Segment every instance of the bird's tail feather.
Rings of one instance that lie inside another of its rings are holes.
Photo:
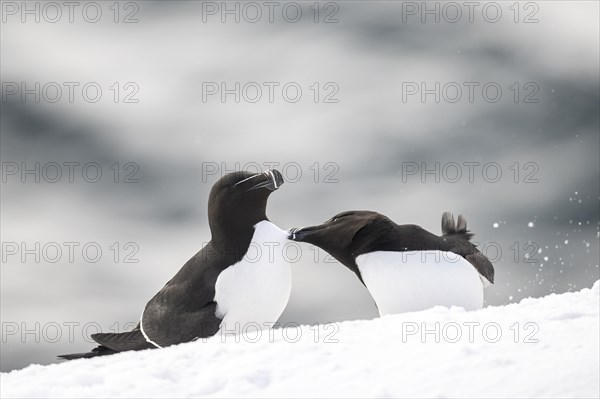
[[[475,235],[467,229],[467,222],[461,213],[458,217],[457,223],[455,223],[454,217],[452,213],[448,212],[444,212],[442,216],[442,232],[444,236],[457,236],[464,239],[468,241]]]
[[[479,273],[485,287],[494,282],[494,277],[495,273],[493,265],[485,255],[478,251],[473,244],[470,244],[465,247],[469,248],[466,253],[460,253],[464,258],[474,266]],[[467,230],[467,223],[465,218],[461,215],[458,216],[457,224],[455,223],[453,215],[449,212],[444,212],[442,216],[442,227],[443,237],[450,237],[462,239],[468,242],[474,235]]]
[[[139,350],[155,348],[155,346],[147,342],[142,333],[138,326],[131,331],[122,333],[102,333],[92,334],[90,337],[100,345],[89,352],[83,353],[77,353],[57,356],[68,360],[83,358],[90,358],[100,356],[109,355],[124,351],[135,350]]]
[[[118,353],[118,352],[101,345],[100,345],[93,349],[89,352],[60,355],[58,357],[63,359],[70,360],[78,359],[83,358],[90,358]]]

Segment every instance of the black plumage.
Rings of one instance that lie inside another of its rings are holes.
[[[90,336],[100,345],[89,352],[58,356],[65,359],[87,358],[131,350],[139,350],[167,346],[212,336],[218,332],[222,318],[216,314],[215,284],[220,273],[241,260],[248,250],[254,233],[254,227],[259,221],[267,220],[266,207],[269,194],[283,184],[283,178],[277,170],[271,170],[264,173],[254,174],[247,172],[236,172],[226,175],[214,184],[209,195],[208,207],[211,241],[189,260],[178,272],[145,306],[140,322],[132,331],[121,333],[101,333]]]

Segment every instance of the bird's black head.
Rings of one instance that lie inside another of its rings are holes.
[[[208,203],[209,222],[213,240],[218,240],[223,237],[251,230],[254,225],[263,220],[267,220],[266,213],[266,206],[269,195],[284,183],[283,177],[279,171],[273,169],[262,173],[254,173],[243,171],[230,173],[224,176],[214,184],[211,190]]]
[[[355,273],[361,278],[355,260],[358,255],[368,252],[377,245],[377,241],[386,236],[387,232],[394,228],[395,223],[385,216],[375,212],[367,211],[346,211],[338,214],[320,225],[290,229],[288,238],[294,241],[310,243],[324,250]]]

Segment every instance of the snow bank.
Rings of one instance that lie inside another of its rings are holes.
[[[1,375],[1,397],[154,397],[243,396],[412,397],[599,397],[599,329],[600,285],[597,281],[591,289],[536,299],[526,299],[517,304],[468,312],[458,309],[435,308],[427,311],[390,316],[368,321],[352,321],[333,324],[262,330],[260,337],[254,326],[245,326],[246,336],[227,335],[159,350],[124,353],[112,356],[66,362],[48,366],[33,366]]]

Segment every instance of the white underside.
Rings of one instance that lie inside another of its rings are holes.
[[[261,221],[255,227],[255,231],[247,255],[239,262],[227,268],[218,276],[215,287],[215,296],[214,300],[217,304],[217,316],[222,317],[221,330],[230,331],[237,329],[241,330],[250,325],[254,327],[258,324],[261,328],[265,328],[265,324],[275,323],[285,308],[291,292],[291,266],[283,257],[284,252],[283,248],[287,241],[287,233],[268,221]]]
[[[416,251],[406,252],[379,251],[361,255],[355,259],[364,282],[374,299],[381,315],[423,310],[436,306],[456,306],[471,310],[481,309],[483,305],[483,291],[484,285],[477,270],[463,257],[450,252],[438,251]]]

